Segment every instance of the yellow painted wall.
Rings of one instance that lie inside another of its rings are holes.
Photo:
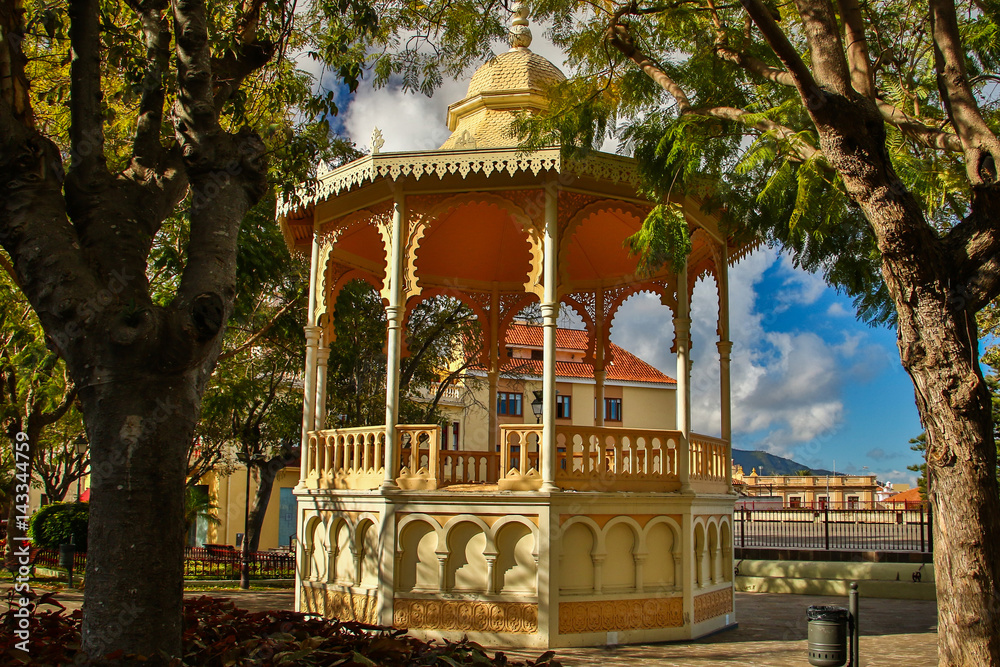
[[[246,468],[240,467],[229,476],[220,478],[211,473],[202,479],[202,483],[209,485],[210,492],[217,507],[216,513],[220,521],[219,525],[209,526],[208,538],[210,543],[236,545],[237,533],[243,533],[245,528],[246,488]],[[285,545],[278,545],[278,537],[281,488],[292,488],[298,484],[300,469],[296,466],[283,469],[276,477],[262,527],[259,550],[263,551]],[[252,504],[257,485],[256,480],[251,477],[250,489],[251,493],[250,501]]]
[[[676,429],[676,390],[668,389],[626,386],[621,388],[622,394],[622,414],[623,420],[620,425],[627,428]]]

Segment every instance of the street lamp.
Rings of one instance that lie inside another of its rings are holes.
[[[536,423],[540,423],[543,406],[543,392],[538,390],[533,391],[534,399],[531,403],[532,411],[536,417]]]

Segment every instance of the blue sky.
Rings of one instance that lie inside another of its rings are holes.
[[[734,446],[743,449],[762,449],[809,465],[844,472],[877,474],[881,480],[915,483],[915,475],[905,468],[921,459],[909,449],[908,440],[921,432],[910,381],[900,365],[894,331],[883,328],[874,329],[856,320],[850,300],[836,294],[821,278],[793,267],[790,258],[765,247],[730,269],[733,420]],[[424,150],[438,148],[450,134],[446,125],[447,105],[464,98],[468,80],[445,82],[431,98],[404,92],[391,86],[376,90],[364,81],[356,94],[345,99],[335,124],[361,148],[368,149],[373,128],[378,126],[386,140],[382,151]],[[696,288],[693,305],[693,426],[698,432],[718,433],[718,366],[715,330],[716,297],[714,283],[700,282]],[[676,362],[669,350],[673,335],[670,311],[649,295],[635,295],[620,309],[612,330],[612,340],[672,376],[676,376]],[[561,65],[560,53],[536,36],[542,31],[535,29],[534,51]],[[609,140],[604,149],[613,152],[616,144]]]

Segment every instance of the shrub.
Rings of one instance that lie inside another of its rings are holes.
[[[71,537],[77,551],[86,552],[87,548],[87,536],[89,513],[89,505],[85,503],[52,503],[41,508],[31,517],[29,531],[32,541],[37,547],[52,549],[58,549],[60,545],[71,541]]]
[[[221,667],[232,665],[318,667],[328,665],[397,667],[478,665],[484,667],[561,667],[551,651],[523,663],[509,660],[499,651],[492,658],[482,647],[468,641],[438,643],[421,641],[400,630],[356,623],[314,618],[293,611],[269,611],[252,613],[238,608],[228,600],[208,597],[184,601],[183,661],[174,663],[199,667]],[[36,606],[27,654],[16,649],[18,638],[11,632],[0,632],[0,664],[29,664],[41,667],[72,664],[78,661],[81,613],[66,614],[64,609],[40,612]],[[0,615],[0,628],[16,627],[13,604],[10,611]],[[62,607],[50,592],[35,601],[39,607],[46,604]],[[128,664],[143,663],[147,659],[120,655]]]

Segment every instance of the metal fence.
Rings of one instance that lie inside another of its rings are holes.
[[[863,551],[890,551],[928,553],[933,551],[933,517],[929,506],[911,509],[814,509],[810,508],[736,509],[734,517],[736,529],[734,536],[737,548],[754,548]]]
[[[237,550],[226,552],[190,547],[185,550],[184,569],[184,577],[189,578],[218,579],[238,579],[241,575],[241,552]],[[257,579],[272,579],[295,578],[295,557],[294,553],[268,552],[256,552],[250,554],[250,577]],[[38,549],[33,563],[37,566],[58,569],[59,555],[57,550]],[[74,556],[74,571],[81,574],[85,571],[86,561],[86,553],[77,552]]]

